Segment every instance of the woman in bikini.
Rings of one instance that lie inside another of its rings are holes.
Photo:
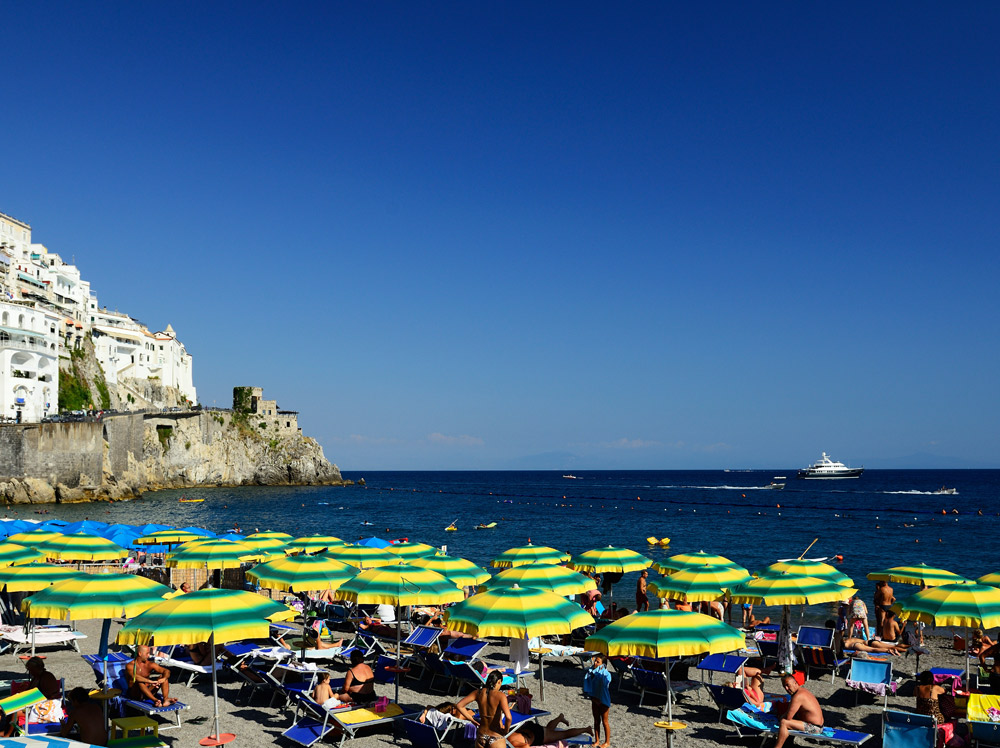
[[[374,674],[370,667],[364,662],[364,656],[360,651],[356,650],[351,653],[351,667],[347,672],[343,690],[333,695],[341,702],[356,703],[366,703],[375,700],[374,681]]]
[[[475,748],[500,748],[506,745],[505,735],[512,723],[511,713],[506,695],[500,692],[503,679],[502,672],[493,671],[487,676],[485,686],[469,694],[456,705],[457,710],[463,719],[476,722],[475,717],[464,708],[473,701],[477,701],[479,716]]]

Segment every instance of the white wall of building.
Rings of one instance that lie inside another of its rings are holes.
[[[57,326],[61,317],[48,311],[9,301],[0,301],[0,415],[6,420],[37,421],[58,411],[58,373],[59,341]]]

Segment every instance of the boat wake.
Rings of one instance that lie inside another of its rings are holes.
[[[899,491],[883,491],[882,494],[897,495],[958,495],[958,492],[952,493],[945,493],[941,491],[931,491],[909,490],[901,490]]]
[[[723,485],[719,486],[679,485],[662,485],[656,487],[659,489],[688,489],[711,490],[733,490],[737,491],[756,490],[769,489],[769,486],[737,486]]]

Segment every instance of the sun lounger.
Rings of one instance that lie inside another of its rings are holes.
[[[452,662],[445,659],[443,662],[446,672],[452,679],[452,686],[456,683],[467,683],[475,688],[482,688],[485,684],[488,670],[484,672],[482,664],[469,662]],[[509,675],[503,675],[502,685],[512,687],[515,683],[515,678]],[[449,693],[452,688],[449,686]]]
[[[291,726],[282,733],[284,737],[293,742],[306,747],[311,746],[323,738],[337,726],[332,720],[332,714],[341,711],[349,711],[353,709],[353,705],[343,705],[334,710],[327,710],[315,701],[308,692],[292,693],[296,706]]]
[[[188,679],[185,686],[190,687],[195,679],[199,675],[210,675],[212,671],[212,665],[197,665],[188,657],[179,654],[175,657],[157,657],[153,660],[163,666],[169,669],[178,670],[188,673]]]
[[[120,702],[123,707],[138,711],[149,716],[155,715],[160,716],[172,715],[177,724],[166,726],[160,726],[161,730],[177,728],[181,727],[181,711],[187,710],[191,707],[179,701],[166,706],[155,706],[150,699],[132,699],[127,696],[128,686],[125,675],[124,666],[122,666],[118,676],[111,680],[112,687],[121,690]]]
[[[338,746],[343,746],[347,740],[352,740],[358,736],[360,732],[373,728],[392,725],[398,720],[419,715],[422,709],[416,708],[405,709],[397,704],[390,702],[384,711],[378,713],[371,707],[364,707],[342,712],[337,711],[331,712],[332,719],[343,731]]]
[[[385,653],[387,650],[379,639],[373,635],[360,629],[356,634],[355,638],[349,646],[343,647],[335,657],[345,663],[349,663],[351,655],[354,651],[360,651],[366,658]]]
[[[717,722],[721,723],[726,712],[732,709],[740,709],[744,703],[747,703],[744,691],[740,688],[729,686],[714,684],[706,684],[709,693],[719,710],[719,714]]]
[[[78,641],[88,637],[84,634],[65,627],[37,627],[34,633],[34,645],[36,649],[44,647],[69,647],[78,653],[80,652]],[[13,655],[17,656],[24,652],[30,652],[32,648],[32,633],[25,634],[24,629],[18,626],[1,626],[0,631],[0,641],[11,646]]]
[[[747,661],[749,657],[731,654],[712,654],[703,658],[697,665],[697,669],[702,671],[702,678],[704,681],[704,673],[709,672],[709,683],[711,683],[715,672],[719,672],[729,675],[733,675],[737,674]]]
[[[415,748],[442,748],[445,740],[451,730],[467,723],[460,719],[451,719],[444,728],[439,729],[429,724],[420,722],[418,718],[407,717],[400,720],[407,738]]]
[[[935,748],[937,740],[937,724],[933,716],[897,711],[886,710],[883,714],[883,725],[882,744],[883,748]]]
[[[967,725],[973,746],[985,745],[1000,746],[1000,722],[995,722],[991,720],[990,710],[1000,710],[1000,695],[992,694],[971,693],[968,698],[967,709]]]
[[[479,658],[484,649],[488,646],[488,642],[477,639],[464,637],[452,639],[442,654],[443,659],[450,661],[473,661]]]
[[[856,691],[856,706],[859,700],[861,690],[883,697],[883,710],[887,709],[887,700],[890,693],[895,694],[898,683],[892,679],[892,663],[888,661],[880,661],[857,659],[852,659],[850,669],[846,681],[847,686]]]
[[[633,667],[632,672],[639,690],[639,706],[642,706],[646,695],[650,693],[667,697],[668,693],[668,684],[665,672],[652,671],[637,667]],[[670,681],[669,686],[669,692],[672,696],[687,690],[700,687],[700,683],[685,680],[679,681]]]
[[[741,709],[727,711],[727,719],[735,726],[737,734],[741,737],[758,736],[762,738],[761,745],[763,746],[767,739],[776,735],[779,729],[779,723],[774,717],[758,710],[751,704],[744,704]],[[795,731],[791,731],[790,735],[796,739],[824,742],[842,745],[860,746],[873,736],[869,734],[825,727],[822,732],[817,734]]]

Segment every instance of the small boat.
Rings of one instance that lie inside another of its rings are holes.
[[[179,501],[181,503],[200,503],[206,500],[202,498],[196,499],[181,498]]]
[[[934,494],[943,495],[957,495],[958,492],[956,488],[947,488],[943,485],[939,490],[935,491]]]
[[[773,489],[780,490],[785,488],[786,476],[775,476],[771,482],[767,487],[769,489]]]
[[[496,527],[497,523],[496,522],[492,522],[488,524],[481,523],[474,529],[481,530],[488,529],[492,529]]]
[[[374,523],[367,521],[362,521],[360,524],[364,526],[372,526]]]
[[[455,532],[459,529],[454,525],[450,525],[444,529],[446,530],[445,531],[451,532]]]
[[[561,476],[565,479],[580,479],[579,477],[571,474]]]

